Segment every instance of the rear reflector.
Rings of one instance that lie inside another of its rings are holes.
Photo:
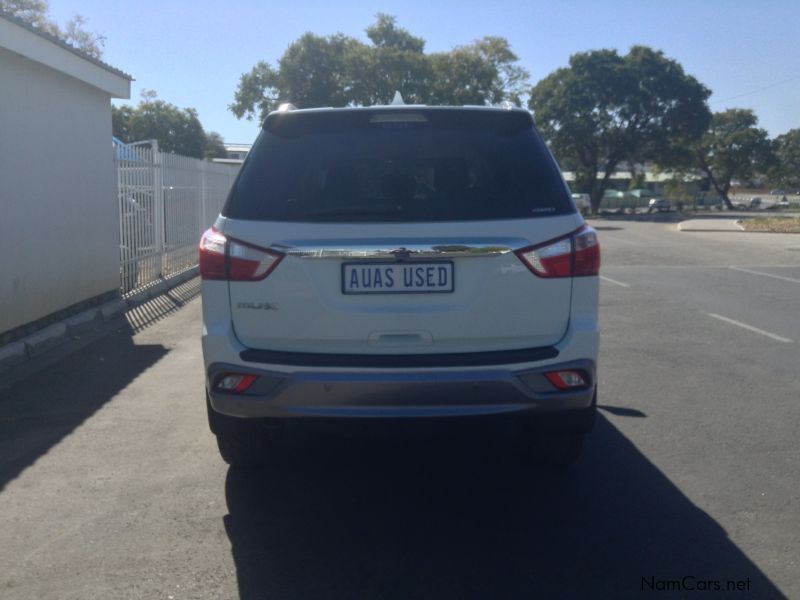
[[[598,276],[600,264],[600,253],[598,240],[595,230],[585,225],[576,231],[565,236],[534,246],[529,247],[516,251],[518,257],[536,276],[548,278],[591,276]]]
[[[247,374],[227,374],[218,380],[216,387],[218,390],[231,391],[238,393],[244,393],[254,383],[257,378],[257,375]]]
[[[228,238],[220,232],[212,228],[203,233],[200,243],[200,251],[199,264],[201,278],[205,280],[254,281],[264,280],[278,264],[285,255],[237,240]]]
[[[560,390],[566,390],[584,388],[589,386],[589,378],[583,371],[577,370],[560,370],[551,372],[544,374],[550,383]]]

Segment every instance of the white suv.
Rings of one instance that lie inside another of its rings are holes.
[[[232,189],[221,215],[200,242],[203,310],[203,341],[209,421],[224,459],[232,465],[256,465],[267,456],[287,418],[451,418],[512,413],[519,417],[530,454],[563,465],[575,460],[595,418],[596,381],[599,248],[596,233],[585,224],[555,163],[525,110],[500,108],[392,106],[362,108],[281,110],[270,114]]]

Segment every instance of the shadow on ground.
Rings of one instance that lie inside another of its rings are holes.
[[[200,280],[196,277],[128,310],[124,315],[79,340],[73,340],[0,378],[0,491],[10,481],[88,418],[144,371],[161,359],[168,351],[163,345],[135,345],[133,335],[169,316],[200,294]]]
[[[128,310],[125,314],[125,318],[134,333],[152,325],[172,314],[200,294],[200,277],[195,277],[151,299]]]
[[[502,431],[478,437],[431,426],[408,433],[409,425],[375,428],[361,424],[294,434],[269,469],[252,472],[230,469],[225,483],[229,513],[224,519],[237,569],[241,598],[477,598],[642,597],[643,578],[678,580],[686,576],[719,580],[724,587],[728,580],[748,580],[751,597],[776,598],[782,594],[737,547],[715,521],[699,509],[602,416],[579,465],[566,476],[557,476],[519,464]],[[683,592],[661,593],[656,596],[681,597]]]
[[[120,319],[116,328],[103,333],[101,338],[94,341],[79,350],[55,360],[49,359],[25,377],[0,390],[0,491],[13,479],[98,410],[144,371],[161,359],[168,351],[163,345],[135,345],[133,339],[133,328]]]

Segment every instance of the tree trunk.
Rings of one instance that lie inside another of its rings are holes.
[[[617,161],[606,163],[602,180],[597,181],[595,172],[595,182],[592,188],[591,200],[594,214],[596,214],[599,210],[600,205],[605,192],[608,187],[611,176],[617,164]]]
[[[618,163],[615,161],[612,163],[608,163],[604,172],[604,177],[600,180],[596,179],[598,171],[596,167],[594,168],[588,167],[585,172],[585,186],[589,191],[591,206],[591,213],[594,215],[598,214],[605,190],[606,190],[612,173]]]
[[[599,211],[599,199],[594,189],[590,195],[590,211],[592,215],[597,215]]]
[[[590,199],[590,210],[591,214],[596,215],[599,210],[600,201],[602,197],[602,192],[598,195],[597,187],[598,187],[596,162],[587,164],[583,162],[581,168],[576,169],[575,173],[576,177],[575,184],[578,191],[584,192],[588,192]]]
[[[710,167],[701,156],[700,161],[701,170],[705,172],[714,188],[720,196],[728,209],[731,210],[734,208],[731,201],[728,196],[728,193],[730,189],[730,178],[728,178],[728,182],[721,186],[718,181],[714,176]]]
[[[733,205],[728,195],[730,188],[730,183],[720,186],[717,180],[713,176],[709,169],[708,174],[711,182],[715,189],[722,199],[724,203],[729,210],[733,210]]]

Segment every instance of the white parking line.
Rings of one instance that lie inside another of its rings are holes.
[[[800,283],[800,279],[771,274],[757,271],[740,267],[730,266],[729,268],[733,270],[747,273],[759,275],[772,278],[791,282]]]
[[[780,336],[752,326],[726,317],[713,313],[708,312],[708,315],[714,318],[722,321],[765,336],[780,342],[787,343],[793,343],[793,340]]]
[[[630,286],[629,284],[623,283],[607,277],[605,276],[600,276],[600,279],[604,280],[622,287],[629,288]]]

